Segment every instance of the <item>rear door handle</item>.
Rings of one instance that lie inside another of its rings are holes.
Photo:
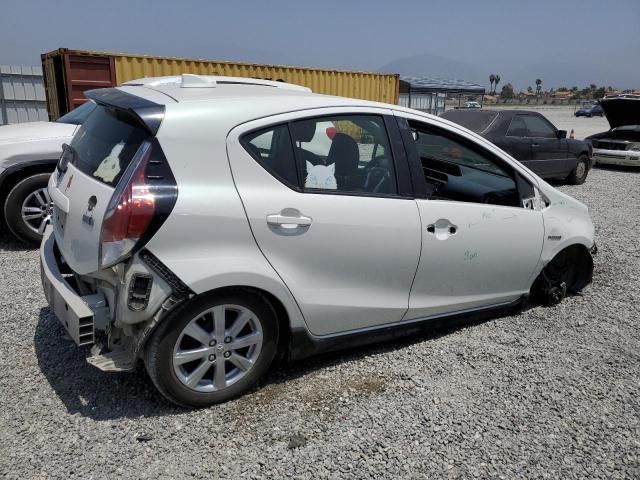
[[[426,230],[430,234],[434,235],[438,240],[444,240],[454,235],[458,232],[458,226],[452,223],[446,219],[438,219],[437,221],[431,224],[427,225]]]
[[[286,209],[278,213],[267,215],[266,220],[269,225],[285,228],[310,227],[312,220],[310,217],[302,215],[298,210],[292,209]]]

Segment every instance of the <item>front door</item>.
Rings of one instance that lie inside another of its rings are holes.
[[[322,335],[355,330],[401,320],[407,311],[411,286],[419,259],[421,243],[420,219],[415,199],[399,194],[396,163],[398,159],[392,150],[383,116],[389,111],[369,108],[349,115],[336,113],[346,110],[322,109],[324,115],[305,113],[283,115],[242,125],[231,132],[228,138],[228,151],[234,179],[258,246],[293,294],[312,333]]]
[[[558,138],[558,133],[554,126],[549,123],[542,115],[531,114],[521,116],[527,128],[527,136],[530,142],[531,152],[531,159],[526,165],[543,178],[551,178],[561,176],[567,176],[572,169],[569,163],[575,163],[575,159],[568,159],[568,145],[566,139],[562,139]]]
[[[410,297],[410,307],[405,319],[423,318],[512,302],[528,292],[539,260],[543,242],[544,228],[541,212],[523,207],[525,199],[535,195],[533,186],[506,162],[461,136],[414,119],[408,121],[412,136],[405,136],[409,155],[420,163],[424,176],[414,180],[427,182],[427,198],[417,200],[422,222],[422,254]]]

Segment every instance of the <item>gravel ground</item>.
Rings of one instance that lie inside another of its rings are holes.
[[[214,478],[425,478],[640,478],[640,335],[637,328],[640,299],[640,187],[640,171],[596,169],[583,186],[560,188],[590,205],[599,245],[593,286],[553,308],[533,307],[522,313],[450,331],[312,359],[274,369],[262,388],[240,399],[205,410],[185,412],[160,399],[144,372],[133,374],[105,374],[84,363],[85,352],[76,349],[46,307],[40,286],[37,251],[25,250],[3,236],[0,245],[0,306],[0,476],[7,478],[107,478],[117,476],[133,478],[183,477]]]

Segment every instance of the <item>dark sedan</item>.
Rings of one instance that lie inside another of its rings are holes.
[[[577,117],[587,117],[600,116],[600,117],[604,116],[604,112],[601,106],[597,104],[586,104],[588,105],[583,105],[580,109],[576,110],[574,114]]]
[[[461,125],[481,135],[508,153],[542,178],[549,179],[561,179],[573,184],[583,184],[591,167],[591,147],[587,141],[566,138],[566,130],[559,130],[542,115],[536,112],[520,110],[450,110],[443,113],[441,117]]]

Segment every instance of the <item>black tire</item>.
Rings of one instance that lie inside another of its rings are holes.
[[[157,389],[169,400],[178,405],[190,408],[202,408],[233,399],[248,391],[266,374],[277,352],[279,330],[275,312],[270,303],[261,296],[249,292],[240,291],[229,293],[205,295],[193,299],[169,314],[152,334],[145,347],[144,362],[149,375]],[[173,352],[180,335],[189,322],[203,312],[216,306],[228,304],[237,305],[249,309],[257,318],[262,328],[263,340],[261,350],[251,369],[235,383],[218,391],[202,392],[191,389],[179,380],[173,368]]]
[[[580,185],[585,182],[589,172],[589,166],[588,157],[583,154],[578,157],[576,165],[574,169],[567,178],[567,183],[574,185]]]
[[[25,178],[17,183],[10,191],[5,200],[4,207],[4,213],[5,221],[9,230],[15,237],[24,242],[35,246],[39,245],[43,235],[31,229],[22,216],[22,206],[26,199],[33,193],[41,189],[46,189],[51,173],[40,173]]]

